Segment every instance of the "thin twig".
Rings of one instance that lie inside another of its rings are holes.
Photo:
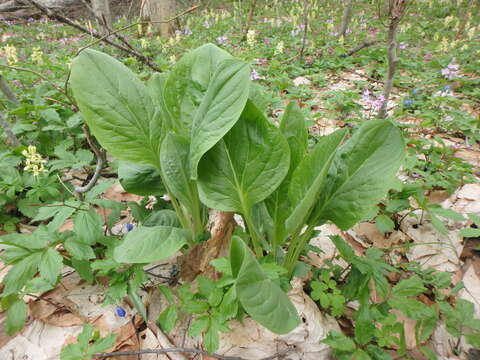
[[[304,29],[302,39],[302,46],[300,52],[300,62],[302,62],[306,45],[306,41],[308,30],[308,25],[309,21],[308,12],[310,5],[309,0],[304,0],[304,8],[303,21]]]
[[[180,17],[193,11],[197,9],[200,5],[196,5],[167,20],[155,21],[154,22],[150,21],[141,21],[128,25],[116,30],[111,32],[104,36],[98,36],[92,35],[98,39],[94,41],[79,49],[77,55],[84,50],[90,47],[95,45],[100,42],[103,41],[107,42],[109,36],[114,35],[120,32],[124,31],[141,24],[160,23],[168,23],[173,21]],[[155,71],[160,71],[159,69]],[[33,1],[29,0],[27,1]]]
[[[20,71],[32,73],[44,80],[46,81],[53,87],[67,98],[71,104],[71,105],[75,106],[75,101],[60,87],[54,83],[49,79],[40,73],[30,69],[15,66],[0,64],[1,67],[8,68],[8,69]]]
[[[86,186],[74,186],[74,190],[77,198],[81,199],[83,193],[88,191],[93,188],[93,186],[97,183],[106,160],[106,156],[104,151],[98,148],[91,136],[88,127],[84,124],[83,128],[87,141],[90,147],[95,154],[97,158],[97,163],[95,171],[92,177]]]
[[[179,348],[153,349],[146,349],[135,351],[124,351],[107,353],[95,354],[94,356],[97,358],[106,358],[118,356],[126,356],[148,354],[154,354],[177,353],[190,353],[203,355],[207,355],[211,358],[222,360],[249,360],[244,358],[238,357],[228,356],[212,353],[214,354],[210,354],[206,351],[198,349],[192,348],[183,348],[177,347]],[[280,353],[267,357],[260,359],[263,360],[273,360],[285,355],[285,351],[284,353]]]

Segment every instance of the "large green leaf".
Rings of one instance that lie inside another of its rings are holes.
[[[236,280],[235,285],[237,296],[242,306],[248,314],[262,325],[271,331],[280,334],[284,334],[289,332],[295,328],[299,323],[299,317],[297,312],[290,300],[277,284],[270,280],[250,250],[245,244],[241,238],[233,235],[230,254],[232,273]]]
[[[56,284],[57,279],[60,273],[63,268],[63,259],[59,252],[50,246],[44,253],[43,251],[42,257],[38,266],[41,277],[48,281],[51,284]]]
[[[312,210],[317,202],[323,186],[326,180],[329,169],[338,147],[346,135],[346,130],[339,130],[330,135],[322,137],[312,150],[303,160],[295,170],[290,181],[288,195],[293,209],[285,224],[286,229],[288,233],[293,233],[296,229],[299,230],[306,222]]]
[[[136,75],[121,63],[108,55],[91,49],[86,49],[73,60],[70,79],[73,92],[81,112],[91,130],[103,147],[113,155],[122,160],[145,164],[157,165],[162,134],[162,126],[159,114],[146,88]]]
[[[148,263],[158,261],[169,257],[173,255],[185,245],[192,236],[189,230],[165,226],[158,226],[148,227],[140,226],[128,233],[120,244],[114,249],[113,256],[114,260],[120,263]]]
[[[150,195],[163,195],[166,191],[159,173],[156,167],[149,165],[143,165],[126,162],[119,162],[118,173],[119,180],[123,188],[129,193],[145,196]]]
[[[246,104],[249,94],[250,78],[250,70],[248,65],[240,60],[232,59],[227,59],[220,64],[212,79],[207,91],[198,109],[193,121],[190,139],[191,146],[190,157],[190,169],[192,179],[197,179],[197,170],[198,164],[203,155],[211,148],[232,128],[239,118]]]
[[[289,145],[291,155],[290,170],[292,171],[299,165],[305,154],[308,144],[308,130],[306,126],[305,119],[298,104],[292,101],[287,105],[280,124],[280,129],[287,141]]]
[[[180,59],[175,65],[168,76],[163,86],[162,84],[164,80],[161,75],[156,75],[149,85],[155,97],[163,96],[165,108],[171,118],[171,126],[180,134],[189,137],[194,120],[195,115],[206,93],[210,83],[221,61],[232,58],[232,56],[223,50],[212,44],[207,44],[189,52]]]
[[[286,140],[277,128],[270,124],[261,112],[249,100],[237,124],[226,134],[224,138],[207,153],[200,163],[199,170],[199,191],[202,202],[208,206],[217,210],[244,212],[270,195],[279,185],[287,173],[289,166],[289,149]]]
[[[312,221],[318,220],[323,221],[330,220],[344,230],[349,228],[366,216],[371,210],[385,195],[388,190],[393,186],[396,174],[404,158],[405,148],[403,137],[400,130],[390,122],[385,120],[366,121],[349,140],[338,150],[329,172],[327,181],[318,203],[312,214]]]
[[[189,147],[188,140],[181,136],[170,133],[165,138],[162,144],[161,150],[160,161],[162,174],[168,188],[172,195],[179,199],[181,203],[185,205],[190,209],[195,208],[193,203],[197,196],[194,182],[190,179],[190,175],[188,166],[189,152]]]

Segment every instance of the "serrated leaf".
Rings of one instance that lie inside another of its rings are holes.
[[[100,353],[102,353],[112,348],[115,343],[115,340],[117,335],[115,334],[109,334],[106,336],[96,341],[95,342],[90,348],[88,352],[89,354],[94,355]]]
[[[23,287],[35,274],[38,270],[38,265],[40,261],[42,256],[42,252],[36,252],[26,257],[12,267],[4,278],[2,283],[6,285],[2,293],[3,297],[7,296],[11,294],[17,294]]]
[[[75,214],[74,219],[74,226],[73,230],[77,236],[79,240],[86,244],[91,245],[95,244],[103,235],[103,227],[102,229],[103,222],[100,216],[93,208],[90,208],[86,211],[79,211]]]
[[[356,346],[352,339],[351,339],[340,333],[335,331],[331,331],[328,335],[326,339],[322,341],[324,343],[330,346],[334,349],[340,351],[351,352],[355,351],[356,347]]]
[[[120,160],[157,166],[161,139],[163,138],[162,125],[154,104],[144,84],[124,65],[107,54],[91,49],[85,49],[72,62],[70,81],[73,93],[81,112],[91,131],[105,149]]]
[[[89,260],[95,258],[95,254],[91,246],[80,241],[74,237],[69,237],[63,244],[66,250],[72,255],[74,259],[81,260]]]
[[[197,318],[192,321],[188,330],[188,335],[191,337],[195,337],[199,335],[203,332],[205,331],[209,324],[209,317],[206,315]]]
[[[5,328],[5,332],[10,336],[21,330],[24,326],[28,313],[28,308],[26,303],[20,299],[17,299],[7,310],[6,315]]]
[[[113,252],[113,256],[114,260],[120,263],[149,263],[165,259],[173,255],[185,245],[186,245],[191,237],[191,232],[188,230],[165,226],[160,226],[146,227],[140,226],[129,232],[118,246],[116,246]]]
[[[383,233],[389,232],[393,230],[395,225],[391,218],[385,215],[378,215],[376,218],[375,224],[379,231]]]
[[[203,341],[205,349],[209,354],[213,353],[218,349],[219,345],[219,338],[218,331],[214,326],[210,325],[207,331],[204,335]]]
[[[465,228],[460,230],[459,236],[465,238],[471,238],[480,237],[480,229],[478,228],[473,228],[469,227],[471,228]]]
[[[423,284],[423,282],[418,276],[414,276],[407,279],[402,280],[393,287],[392,291],[392,295],[397,296],[414,296],[419,295],[423,293],[427,290]]]
[[[250,250],[239,237],[233,235],[230,252],[230,257],[232,265],[232,273],[236,279],[235,287],[238,299],[242,306],[248,314],[262,325],[271,331],[280,334],[288,333],[298,325],[300,320],[297,312],[290,300],[277,284],[270,280],[261,267]]]
[[[164,310],[162,312],[159,317],[159,322],[162,329],[167,334],[171,332],[175,327],[178,316],[177,309],[175,305],[170,305]]]
[[[56,283],[61,271],[63,268],[63,259],[61,255],[54,248],[50,247],[43,253],[38,267],[41,277],[49,281],[52,285]]]

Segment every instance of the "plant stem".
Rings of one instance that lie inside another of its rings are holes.
[[[193,224],[193,228],[195,236],[202,234],[204,229],[203,222],[201,214],[201,204],[199,199],[197,187],[196,183],[192,183],[192,193],[194,194],[193,203],[192,216]]]
[[[312,233],[314,229],[314,225],[310,224],[305,231],[305,232],[299,236],[293,238],[293,241],[289,248],[285,262],[285,266],[287,269],[290,277],[291,277],[294,269],[294,266],[303,249],[309,240]]]
[[[259,260],[263,255],[263,251],[261,246],[260,239],[251,218],[251,213],[250,209],[248,209],[244,211],[243,217],[245,221],[247,229],[249,231],[256,256]]]

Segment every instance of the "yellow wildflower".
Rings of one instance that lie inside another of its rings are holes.
[[[34,47],[32,50],[31,58],[33,62],[37,63],[38,64],[42,64],[43,62],[43,53],[40,49],[40,47]]]
[[[2,50],[3,55],[6,57],[7,63],[11,65],[16,63],[18,62],[17,51],[15,47],[16,46],[5,45]]]
[[[275,50],[274,55],[278,55],[283,54],[284,50],[284,43],[285,42],[281,41],[277,43]]]
[[[256,34],[255,30],[249,30],[246,37],[247,39],[247,45],[250,47],[254,47],[256,43]]]
[[[27,149],[22,151],[22,155],[26,157],[24,169],[25,171],[32,172],[35,177],[41,173],[46,171],[44,165],[48,161],[41,157],[41,155],[37,153],[36,147],[30,145]]]

